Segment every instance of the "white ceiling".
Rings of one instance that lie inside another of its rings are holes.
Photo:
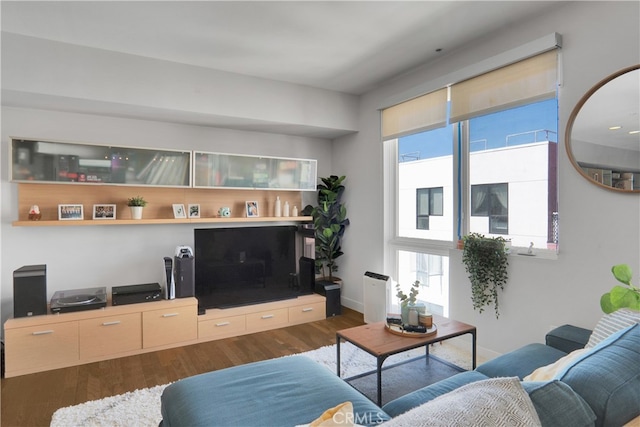
[[[465,45],[506,26],[514,25],[559,3],[551,1],[409,1],[329,1],[323,2],[307,1],[287,2],[253,1],[1,1],[2,31],[138,55],[353,94],[362,94],[381,82]]]
[[[365,93],[381,83],[493,33],[507,26],[512,26],[564,4],[557,1],[206,1],[11,1],[1,0],[1,31],[182,63],[357,95]],[[264,123],[231,123],[216,117],[158,117],[162,119],[243,129],[332,138],[340,135],[330,130],[288,128]],[[23,94],[20,101],[13,100],[18,106],[29,102],[36,108],[54,108],[59,99],[50,102],[26,99]],[[587,119],[592,134],[606,123],[599,109]],[[101,113],[115,114],[101,105]],[[613,143],[611,132],[606,139]],[[132,112],[132,116],[145,114]]]

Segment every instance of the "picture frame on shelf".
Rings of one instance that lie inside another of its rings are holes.
[[[246,217],[248,218],[255,217],[259,217],[259,206],[257,201],[246,201]]]
[[[82,204],[58,204],[58,220],[84,220],[84,212]]]
[[[184,204],[174,204],[172,205],[173,209],[174,218],[177,219],[187,218],[186,212]]]
[[[116,220],[116,204],[93,204],[93,220]]]
[[[200,218],[200,204],[188,204],[188,217],[191,218]]]

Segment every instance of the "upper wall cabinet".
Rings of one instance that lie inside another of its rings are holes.
[[[95,145],[11,138],[11,179],[15,182],[67,182],[109,184],[120,184],[141,186],[191,187],[191,152]]]
[[[263,189],[310,191],[316,191],[317,171],[317,160],[265,157],[216,153],[194,152],[194,187],[207,188]]]

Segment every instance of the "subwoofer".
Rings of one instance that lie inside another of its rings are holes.
[[[47,314],[46,264],[40,265],[30,265],[21,267],[13,272],[13,289],[14,311],[14,318]]]

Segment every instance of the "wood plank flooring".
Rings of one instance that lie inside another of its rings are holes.
[[[363,324],[363,314],[343,307],[342,315],[315,322],[258,333],[139,355],[6,379],[2,378],[1,391],[1,423],[2,427],[25,426],[49,426],[52,415],[57,409],[138,389],[168,383],[189,376],[237,365],[308,351],[327,345],[335,344],[335,334],[338,330]]]

